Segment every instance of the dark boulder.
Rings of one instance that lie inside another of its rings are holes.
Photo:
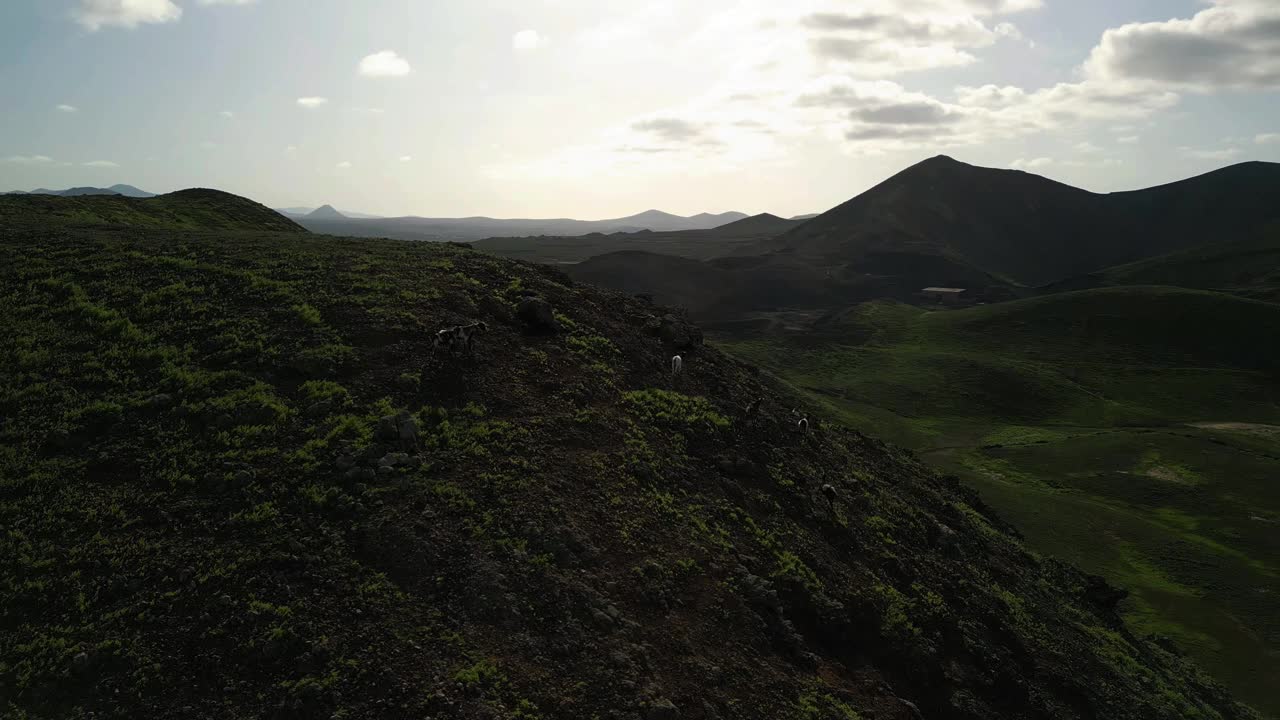
[[[550,303],[539,297],[525,297],[517,306],[517,317],[526,327],[535,332],[553,334],[560,330],[559,324],[554,315],[554,311]]]

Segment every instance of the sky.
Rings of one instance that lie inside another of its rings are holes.
[[[276,207],[332,205],[344,210],[389,215],[608,218],[655,208],[682,214],[736,210],[790,215],[827,210],[919,160],[943,153],[972,164],[1026,170],[1099,193],[1167,183],[1244,160],[1280,160],[1280,0],[422,0],[2,0],[0,12],[0,190],[129,183],[153,192],[212,186]]]

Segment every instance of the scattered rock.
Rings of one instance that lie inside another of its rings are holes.
[[[410,414],[405,412],[397,416],[397,428],[399,440],[406,446],[411,447],[417,447],[419,425],[416,419]]]
[[[923,720],[924,716],[916,705],[913,703],[904,699],[898,698],[899,702],[910,714],[911,720]]]
[[[704,339],[701,329],[692,324],[682,320],[671,314],[667,314],[661,320],[661,324],[658,333],[664,344],[669,347],[676,350],[690,350],[702,345]]]
[[[750,604],[775,609],[780,609],[782,604],[777,592],[770,581],[748,572],[739,577],[745,598]]]
[[[389,416],[379,418],[374,435],[376,440],[385,441],[394,441],[399,439],[399,431],[396,416]]]
[[[558,321],[554,318],[554,311],[550,303],[539,297],[525,297],[517,306],[517,318],[531,330],[535,332],[551,334],[559,332],[560,328]]]
[[[602,611],[597,609],[592,611],[591,615],[593,623],[600,629],[607,631],[612,630],[615,624],[613,619],[608,615]]]
[[[647,709],[645,715],[646,720],[674,720],[680,717],[680,711],[669,699],[661,698],[652,702]]]
[[[330,415],[334,408],[333,400],[324,400],[313,404],[305,410],[306,417],[314,419],[326,417]]]
[[[414,464],[414,459],[406,453],[400,452],[395,453],[389,453],[383,456],[378,462],[378,467],[389,467],[393,468],[402,467],[408,467]]]
[[[1128,590],[1111,586],[1101,576],[1089,575],[1087,579],[1083,594],[1087,601],[1104,610],[1114,610],[1118,604],[1128,596]]]
[[[147,400],[147,406],[152,409],[157,410],[162,410],[171,406],[173,402],[173,397],[168,394],[161,393],[153,396]]]

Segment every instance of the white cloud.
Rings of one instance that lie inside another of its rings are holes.
[[[353,111],[358,113],[370,115],[381,115],[385,113],[385,110],[381,108],[375,108],[372,107],[368,108],[353,108]]]
[[[78,8],[73,11],[73,16],[82,26],[91,31],[96,31],[106,26],[133,28],[145,23],[164,23],[178,20],[182,14],[182,9],[169,0],[80,0]]]
[[[1200,149],[1188,147],[1179,147],[1178,151],[1187,157],[1196,159],[1207,160],[1216,160],[1220,161],[1233,159],[1239,155],[1240,151],[1235,148],[1213,149]]]
[[[364,57],[359,64],[359,73],[367,77],[399,77],[407,75],[411,72],[411,65],[393,50],[385,50]]]
[[[258,0],[199,0],[199,5],[210,6],[219,5],[242,6],[253,4]]]
[[[1248,90],[1280,90],[1280,4],[1274,0],[1208,0],[1214,6],[1201,11],[1189,19],[1174,19],[1162,22],[1134,23],[1107,30],[1085,64],[1085,71],[1089,76],[1110,81],[1197,92],[1213,92],[1225,89]]]
[[[1257,135],[1254,139],[1255,143],[1261,145],[1280,143],[1280,133],[1266,133]]]
[[[286,154],[287,153],[295,153],[297,150],[297,146],[293,145],[288,145],[285,149]]]
[[[233,119],[236,115],[231,111],[224,110],[219,112],[219,116],[228,119]]]
[[[120,166],[116,163],[111,161],[101,160],[96,160],[83,163],[83,166],[95,168],[117,168]]]
[[[64,113],[75,113],[79,111],[77,107],[67,104],[60,104],[56,106],[57,110]]]
[[[9,156],[2,161],[9,164],[26,165],[44,165],[51,164],[55,162],[52,158],[44,155],[34,155],[30,156]]]
[[[403,163],[407,163],[412,161],[412,155],[404,155],[399,157],[399,161]]]
[[[1030,159],[1018,158],[1010,163],[1009,167],[1020,170],[1037,169],[1046,167],[1054,163],[1053,158],[1043,157]]]
[[[329,102],[328,99],[323,97],[313,97],[301,97],[297,99],[297,104],[303,108],[312,109],[320,107]]]
[[[1076,159],[1064,161],[1060,164],[1069,167],[1101,168],[1110,167],[1114,167],[1123,164],[1122,160],[1115,158],[1108,157],[1104,158],[1095,158],[1087,160],[1082,160]]]
[[[342,161],[338,163],[337,162],[336,167],[340,169],[346,169],[352,167],[352,163],[348,161]]]
[[[512,38],[512,48],[518,51],[529,51],[538,49],[546,46],[548,39],[537,31],[530,29],[526,29],[515,33]]]
[[[1187,84],[1146,81],[1133,75],[1134,66],[1110,62],[1126,33],[1108,32],[1070,80],[1038,88],[993,85],[957,87],[953,92],[922,92],[912,87],[909,73],[974,63],[986,47],[1023,36],[1010,15],[1042,7],[1040,0],[799,0],[738,0],[732,13],[701,4],[685,13],[682,2],[656,2],[639,6],[571,39],[569,49],[619,65],[666,64],[696,66],[718,81],[684,103],[654,108],[575,144],[530,157],[510,158],[485,170],[498,178],[583,178],[598,174],[678,174],[731,171],[762,161],[788,157],[800,146],[824,137],[850,154],[871,155],[901,151],[924,152],[1043,134],[1081,133],[1099,125],[1116,133],[1121,144],[1136,143],[1149,118],[1178,104]],[[1264,29],[1260,18],[1280,15],[1280,3],[1273,0],[1215,0],[1212,11],[1233,8],[1236,22],[1253,29],[1227,34],[1251,44]],[[1112,164],[1103,149],[1091,143],[1075,146],[1076,157],[1053,161],[1055,166]],[[1038,167],[1049,158],[1020,158],[1024,167]]]

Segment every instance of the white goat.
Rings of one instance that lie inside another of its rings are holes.
[[[672,357],[671,362],[671,372],[672,376],[677,376],[681,374],[683,365],[683,360],[681,356],[677,354]]]

